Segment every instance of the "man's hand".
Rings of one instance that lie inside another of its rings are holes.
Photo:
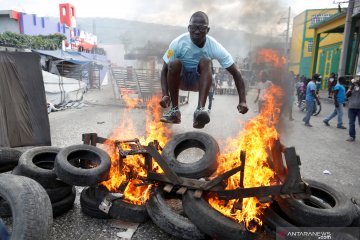
[[[238,104],[237,108],[240,113],[244,114],[248,112],[248,107],[246,103],[244,102],[242,102]]]
[[[335,105],[336,109],[337,108],[339,107],[339,103],[336,102]]]

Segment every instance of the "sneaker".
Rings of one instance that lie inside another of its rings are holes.
[[[343,126],[339,126],[336,128],[343,129],[347,129],[347,128]]]
[[[160,120],[161,122],[168,123],[179,124],[181,121],[181,114],[179,109],[177,108],[179,107],[174,107],[176,108],[171,108],[168,112],[164,113]]]
[[[308,127],[312,127],[312,125],[308,123],[305,123],[305,126]]]
[[[211,109],[209,109],[206,111],[210,114],[211,113]]]
[[[160,104],[162,108],[168,108],[170,105],[171,101],[169,96],[163,96],[160,102],[158,103]]]
[[[194,113],[193,127],[196,128],[203,128],[206,124],[210,122],[210,117],[208,112],[203,108],[198,108]]]
[[[323,120],[323,122],[326,126],[330,126],[329,122],[325,120]]]
[[[349,137],[346,141],[350,142],[354,142],[355,140],[355,138],[351,137]]]

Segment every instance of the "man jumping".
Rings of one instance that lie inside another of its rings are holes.
[[[245,114],[248,110],[246,102],[244,82],[240,73],[237,69],[233,59],[223,46],[213,38],[207,35],[210,29],[208,17],[204,12],[198,11],[191,16],[188,28],[188,33],[184,33],[173,40],[163,57],[164,63],[161,73],[162,97],[160,104],[163,108],[167,108],[172,104],[170,111],[164,113],[160,121],[167,123],[174,123],[176,124],[181,122],[181,114],[178,105],[179,90],[199,92],[198,106],[194,113],[193,128],[202,128],[211,121],[208,113],[205,109],[206,100],[212,83],[212,76],[211,63],[212,59],[216,59],[233,77],[239,96],[239,103],[236,107],[240,113]]]

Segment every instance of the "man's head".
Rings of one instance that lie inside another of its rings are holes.
[[[341,76],[338,78],[339,85],[340,84],[342,85],[345,84],[346,80],[345,77]]]
[[[189,23],[188,30],[190,34],[190,37],[193,43],[199,47],[203,47],[205,43],[206,39],[206,35],[209,31],[210,30],[208,17],[205,13],[201,11],[196,11],[191,17]]]
[[[319,74],[315,73],[313,76],[312,80],[318,80],[319,78]]]

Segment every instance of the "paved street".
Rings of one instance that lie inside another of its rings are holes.
[[[354,197],[360,199],[360,129],[357,125],[357,141],[352,143],[346,142],[348,135],[348,130],[336,129],[336,118],[330,122],[330,127],[325,126],[322,121],[333,109],[333,105],[328,99],[322,98],[322,112],[317,116],[311,118],[312,128],[305,127],[302,121],[304,113],[300,112],[295,105],[293,109],[294,121],[283,121],[280,130],[281,142],[286,146],[295,146],[297,152],[302,159],[301,174],[305,177],[325,182],[343,192],[349,197]],[[70,109],[58,112],[53,112],[49,115],[53,145],[62,147],[74,144],[81,144],[81,133],[96,132],[99,136],[106,137],[111,133],[112,129],[118,126],[124,116],[124,108],[114,101],[112,91],[108,85],[102,90],[91,90],[86,94],[85,99],[90,104],[82,109]],[[93,219],[82,214],[80,209],[79,198],[81,188],[77,188],[78,192],[75,206],[72,211],[54,220],[53,239],[118,239],[116,233],[124,230],[111,227],[117,224],[112,220],[103,220]],[[215,95],[211,117],[211,122],[202,131],[209,133],[218,140],[219,144],[223,149],[227,138],[237,136],[242,129],[244,122],[258,114],[253,110],[257,108],[253,103],[255,96],[255,90],[248,92],[247,100],[250,108],[249,114],[243,115],[239,114],[236,108],[238,97],[234,96]],[[193,130],[192,125],[192,116],[197,104],[197,94],[190,94],[190,103],[181,107],[182,123],[171,127],[174,134]],[[140,225],[132,239],[175,239],[160,230],[150,222]],[[131,118],[137,131],[136,137],[143,136],[145,132],[144,120],[145,116],[145,109],[134,109],[126,117]],[[344,119],[345,127],[348,122],[346,108]],[[323,170],[327,170],[332,174],[324,174]]]

